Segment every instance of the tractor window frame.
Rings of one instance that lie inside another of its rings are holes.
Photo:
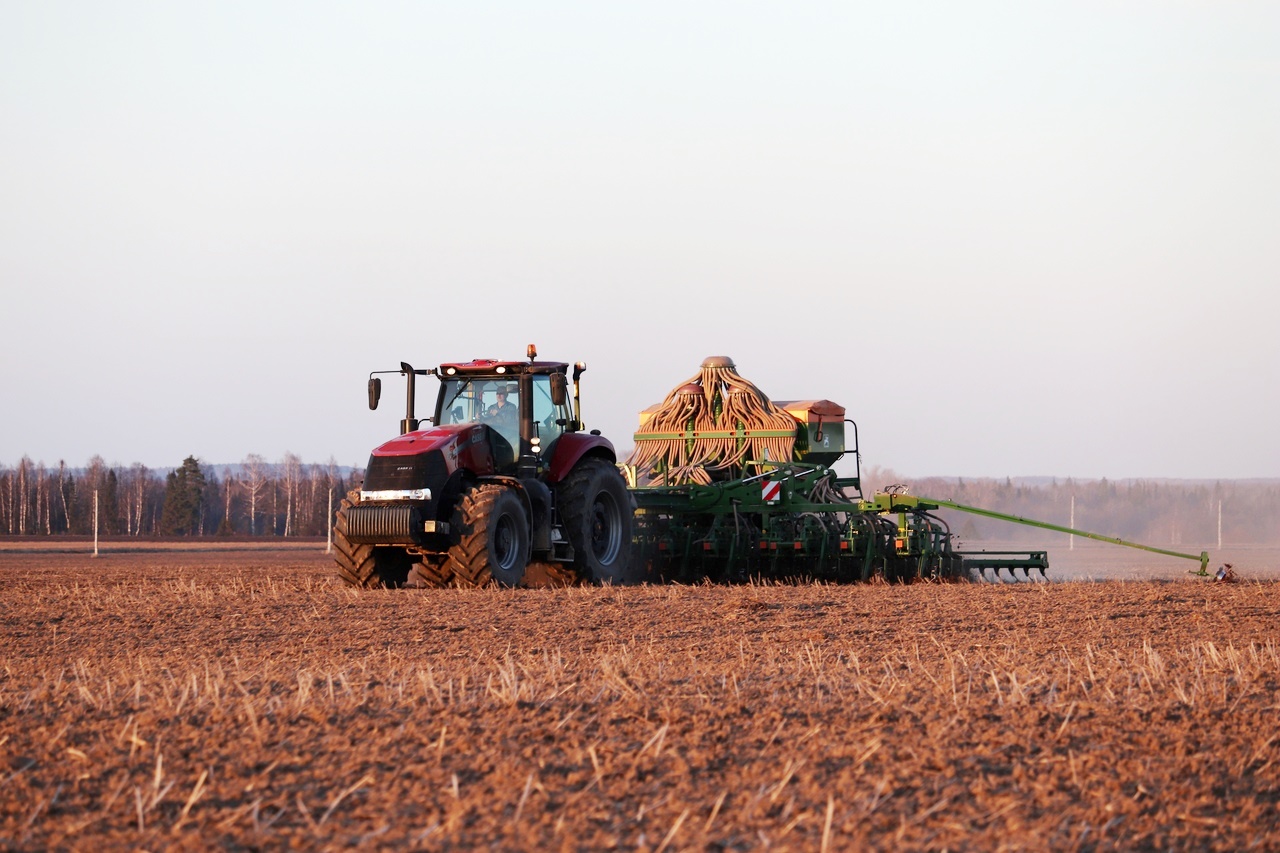
[[[551,374],[535,374],[531,377],[532,421],[536,434],[544,448],[550,448],[551,444],[568,430],[568,426],[572,421],[572,414],[568,403],[558,406],[553,403],[551,395]],[[564,425],[556,423],[563,419]]]

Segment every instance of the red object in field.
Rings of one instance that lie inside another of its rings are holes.
[[[426,371],[401,361],[399,373],[406,378],[405,415],[400,422],[401,434],[372,450],[361,489],[351,492],[337,510],[333,536],[340,577],[352,586],[478,586],[494,583],[505,586],[578,581],[621,584],[639,582],[644,567],[631,559],[633,506],[610,440],[584,427],[579,408],[579,379],[586,365],[537,360],[536,347],[530,345],[526,361],[484,359],[447,363]],[[432,416],[420,420],[415,411],[415,379],[432,375],[441,382]],[[383,380],[369,375],[369,406],[376,410]],[[534,563],[544,567],[526,578],[526,568]]]

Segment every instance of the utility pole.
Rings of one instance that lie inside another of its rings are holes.
[[[99,493],[96,488],[94,491],[93,513],[94,529],[94,546],[93,557],[99,557],[98,543],[99,525]]]

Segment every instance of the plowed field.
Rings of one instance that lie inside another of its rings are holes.
[[[1280,583],[1214,585],[1197,580],[995,585],[692,587],[609,589],[355,592],[338,586],[322,553],[248,550],[112,553],[96,559],[73,554],[0,552],[0,847],[23,849],[303,848],[690,849],[1280,849]]]

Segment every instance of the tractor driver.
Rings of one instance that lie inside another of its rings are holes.
[[[516,404],[508,399],[510,388],[505,385],[499,385],[495,390],[496,402],[488,408],[485,419],[496,429],[505,436],[509,438],[518,435],[519,430],[517,408]]]

